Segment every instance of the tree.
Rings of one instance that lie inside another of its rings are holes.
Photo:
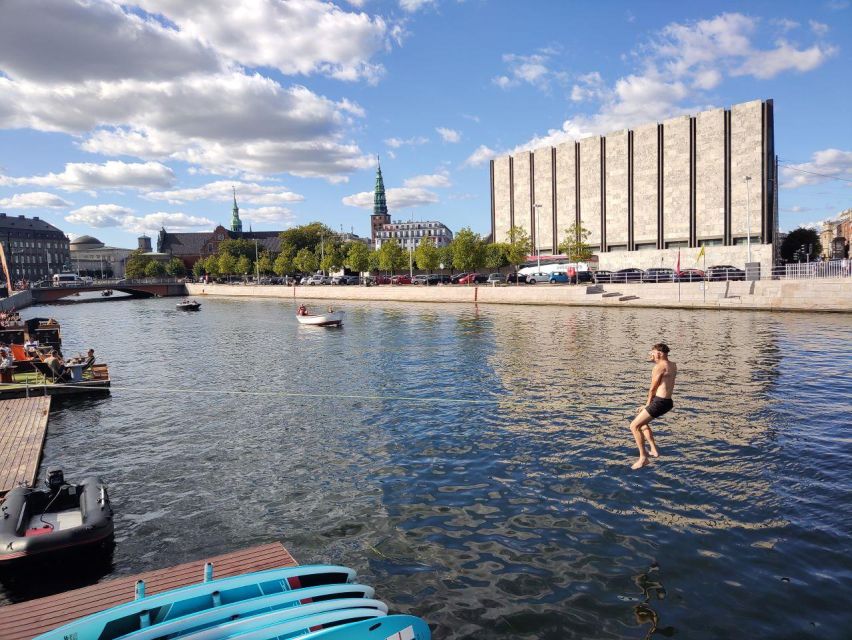
[[[404,251],[395,238],[392,238],[382,243],[378,251],[378,265],[380,270],[393,273],[398,269],[401,269],[405,259]]]
[[[294,261],[296,250],[292,244],[282,242],[281,247],[281,251],[275,259],[273,267],[276,274],[280,276],[287,275],[295,270]]]
[[[373,250],[369,252],[368,259],[368,265],[369,271],[378,271],[380,267],[379,266],[379,254],[377,250]]]
[[[790,232],[781,243],[780,252],[782,259],[786,262],[792,262],[812,260],[819,256],[822,252],[822,246],[818,234],[815,230],[801,227]]]
[[[186,269],[183,261],[176,257],[173,257],[165,266],[166,274],[171,277],[183,277],[186,273]]]
[[[229,253],[225,253],[217,254],[217,262],[219,274],[224,276],[233,274],[236,272],[237,260]]]
[[[204,259],[203,258],[204,267],[204,271],[208,274],[213,277],[218,277],[221,273],[219,266],[218,260],[217,256],[211,255]]]
[[[469,227],[465,227],[457,233],[451,244],[453,250],[452,255],[453,265],[457,268],[465,272],[473,272],[483,263],[483,244],[479,235],[474,233]]]
[[[270,274],[274,272],[274,262],[270,254],[266,252],[261,253],[257,263],[257,268],[260,273],[264,275]]]
[[[439,268],[452,270],[454,268],[453,259],[453,250],[451,243],[439,248]]]
[[[125,270],[126,276],[129,278],[140,278],[145,277],[145,269],[152,260],[151,256],[146,256],[141,249],[132,252],[126,261]]]
[[[570,226],[566,232],[565,238],[559,246],[560,252],[566,255],[569,262],[586,262],[592,257],[593,253],[592,249],[586,242],[591,234],[591,232],[583,227],[575,223]]]
[[[320,263],[320,268],[325,272],[329,272],[334,271],[342,267],[345,259],[343,250],[338,246],[330,244],[324,248],[324,254],[321,258]]]
[[[437,269],[441,261],[440,250],[435,246],[434,241],[430,238],[423,238],[415,249],[414,258],[418,269],[427,271],[430,273]]]
[[[314,222],[309,224],[291,228],[278,234],[282,244],[288,244],[294,247],[296,253],[306,248],[315,251],[321,243],[335,243],[339,244],[336,233],[331,229],[325,225],[319,222]]]
[[[345,265],[351,270],[359,274],[369,270],[370,266],[369,262],[370,254],[370,250],[368,246],[362,242],[354,241],[349,244]]]
[[[253,266],[252,261],[247,256],[243,255],[238,258],[236,262],[235,269],[236,273],[240,275],[244,275],[248,274],[253,270]]]
[[[508,260],[507,256],[508,252],[508,245],[504,243],[492,243],[484,246],[484,265],[490,270],[496,270],[508,264]]]
[[[254,241],[243,239],[226,239],[219,244],[217,253],[220,255],[227,253],[236,258],[243,256],[249,259],[254,259],[256,252],[256,246]]]
[[[529,236],[525,230],[520,227],[514,226],[509,229],[509,241],[507,247],[507,260],[518,270],[521,264],[526,261],[527,257],[531,251],[531,241]]]
[[[160,262],[156,260],[151,259],[145,268],[145,277],[154,278],[163,277],[166,273],[166,267]]]
[[[307,248],[302,248],[297,253],[293,261],[295,268],[302,273],[312,273],[316,271],[318,267],[318,259],[312,250]]]
[[[204,264],[204,260],[199,258],[194,264],[192,270],[193,274],[197,277],[201,277],[205,273]]]

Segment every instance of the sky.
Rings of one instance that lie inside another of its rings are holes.
[[[845,0],[726,2],[594,2],[482,0],[204,0],[0,0],[0,212],[42,217],[73,237],[89,233],[111,246],[134,247],[141,233],[211,230],[217,223],[229,226],[234,188],[245,230],[278,230],[319,220],[333,228],[368,236],[376,162],[380,157],[391,218],[441,221],[455,231],[467,226],[484,235],[490,232],[489,160],[495,156],[617,130],[678,115],[760,99],[775,100],[776,149],[781,161],[780,224],[782,231],[830,218],[852,205],[852,2]]]

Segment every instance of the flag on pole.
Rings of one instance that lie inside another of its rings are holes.
[[[705,256],[705,248],[706,247],[702,246],[700,251],[695,260],[696,264],[701,260],[701,258]]]
[[[676,274],[680,274],[680,257],[681,257],[680,253],[680,249],[678,249],[677,261],[675,271]]]

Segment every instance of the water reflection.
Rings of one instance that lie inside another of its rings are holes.
[[[100,403],[60,408],[52,418],[43,463],[64,465],[68,476],[97,472],[109,480],[117,514],[114,574],[127,574],[280,538],[301,562],[341,562],[355,567],[395,609],[426,617],[438,638],[633,638],[676,631],[693,637],[768,636],[840,629],[844,614],[833,604],[849,593],[850,560],[841,550],[850,532],[851,453],[839,426],[848,423],[852,329],[842,316],[795,314],[393,304],[369,306],[341,303],[348,321],[340,332],[296,326],[293,301],[208,300],[201,314],[177,315],[168,299],[53,309],[72,352],[95,344],[115,375],[116,391]],[[648,346],[660,340],[668,342],[680,367],[675,410],[654,424],[663,457],[641,473],[628,471],[633,454],[628,425],[649,385]],[[234,390],[315,394],[319,397],[234,396],[215,392]],[[404,397],[487,400],[481,403],[404,401]]]

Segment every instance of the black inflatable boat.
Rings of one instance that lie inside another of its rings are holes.
[[[9,491],[0,510],[0,564],[37,555],[100,542],[110,537],[114,531],[113,514],[109,501],[106,485],[98,478],[87,478],[79,484],[70,484],[65,482],[62,469],[50,469],[48,476],[46,490],[24,487],[19,487]]]

